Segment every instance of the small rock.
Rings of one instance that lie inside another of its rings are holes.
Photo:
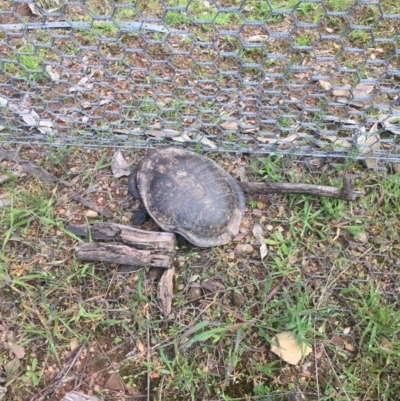
[[[245,304],[246,300],[246,299],[242,294],[238,293],[235,292],[232,296],[232,301],[233,305],[237,307],[241,307]]]
[[[365,244],[368,240],[368,235],[364,232],[363,232],[354,236],[354,241]]]
[[[236,251],[240,252],[244,252],[249,254],[253,252],[254,250],[254,248],[249,244],[238,244],[235,249]]]
[[[97,212],[92,210],[88,210],[86,213],[86,217],[90,218],[94,218],[98,216],[98,213]]]
[[[319,86],[323,89],[327,91],[331,90],[332,89],[332,85],[329,81],[325,81],[321,80],[319,82]]]
[[[193,301],[199,299],[202,295],[202,290],[200,287],[196,286],[191,286],[187,294],[189,301]]]

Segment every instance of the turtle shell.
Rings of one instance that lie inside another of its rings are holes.
[[[149,152],[142,160],[135,171],[133,178],[136,182],[130,184],[130,193],[135,196],[139,195],[148,212],[155,221],[164,231],[178,233],[197,246],[202,247],[208,247],[222,245],[229,242],[237,235],[243,215],[245,204],[245,199],[242,189],[234,178],[211,159],[186,149],[174,147],[164,147]]]

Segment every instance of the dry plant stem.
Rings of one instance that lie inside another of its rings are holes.
[[[68,194],[69,198],[76,201],[86,207],[97,212],[98,213],[107,218],[112,218],[113,214],[105,208],[103,207],[99,207],[95,204],[92,202],[87,200],[80,195],[75,192],[72,192]]]
[[[343,177],[343,188],[337,188],[335,187],[307,184],[277,183],[267,182],[240,182],[242,189],[246,192],[252,194],[256,193],[259,194],[275,193],[282,194],[305,194],[328,197],[352,201],[353,201],[363,193],[353,191],[350,177]]]
[[[68,187],[72,186],[72,184],[56,177],[51,174],[41,167],[38,166],[32,162],[28,160],[21,159],[16,152],[4,150],[0,150],[0,160],[12,161],[20,165],[25,173],[38,178],[44,182],[56,182]]]
[[[95,223],[91,225],[81,224],[83,225],[68,225],[67,230],[78,236],[85,237],[90,237],[95,240],[104,240],[102,241],[112,240],[117,241],[130,246],[133,246],[138,249],[146,249],[168,253],[174,251],[176,244],[176,236],[172,233],[147,231],[124,225],[112,223]]]
[[[151,367],[151,362],[150,357],[151,359],[150,342],[150,329],[149,331],[150,323],[149,313],[148,308],[146,312],[147,322],[146,332],[147,336],[147,360],[148,364],[147,371],[147,401],[151,401],[150,398],[150,392],[151,376],[151,372],[150,365]]]
[[[122,244],[92,243],[82,243],[75,248],[76,255],[79,260],[96,261],[111,263],[123,264],[133,266],[145,266],[169,268],[172,264],[174,256],[174,251],[167,254],[148,249],[144,250],[135,249],[131,247]]]
[[[266,303],[270,302],[271,300],[278,292],[280,290],[284,280],[283,278],[275,287],[273,287],[267,296],[265,302]]]

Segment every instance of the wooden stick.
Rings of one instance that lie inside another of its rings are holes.
[[[79,260],[96,261],[136,266],[144,266],[169,268],[172,264],[175,252],[165,253],[156,252],[151,250],[140,250],[122,244],[110,243],[82,243],[75,248],[76,255]]]
[[[266,194],[270,193],[287,194],[287,193],[306,194],[328,197],[346,200],[353,201],[363,193],[353,191],[350,177],[343,177],[343,188],[337,188],[335,187],[307,184],[277,183],[267,182],[241,182],[239,183],[244,191],[251,194]]]
[[[67,230],[79,236],[86,237],[90,235],[92,239],[105,241],[110,240],[114,240],[139,249],[157,251],[163,253],[170,253],[175,251],[176,241],[176,236],[172,233],[147,231],[128,226],[111,223],[95,223],[89,226],[85,224],[81,225],[68,225]]]

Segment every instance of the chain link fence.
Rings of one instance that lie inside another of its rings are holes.
[[[327,0],[297,1],[211,0],[109,1],[95,0],[68,2],[63,0],[19,1],[2,0],[0,4],[0,103],[2,114],[0,141],[6,143],[128,147],[145,148],[164,142],[184,142],[187,146],[210,150],[256,153],[295,153],[301,155],[347,156],[373,161],[379,159],[399,161],[400,106],[399,101],[400,75],[400,7],[396,0]]]

